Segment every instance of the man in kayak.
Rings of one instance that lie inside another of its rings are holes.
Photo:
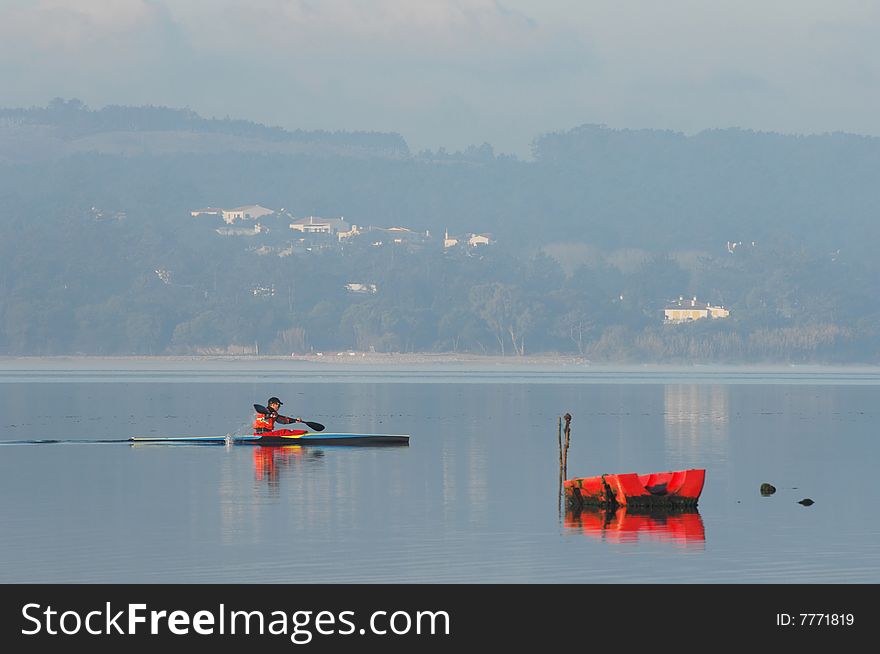
[[[278,410],[283,403],[276,397],[270,397],[267,403],[267,407],[270,413],[264,414],[258,412],[253,425],[254,434],[261,434],[267,432],[274,431],[276,421],[281,424],[290,424],[300,422],[299,418],[294,419],[278,414]]]

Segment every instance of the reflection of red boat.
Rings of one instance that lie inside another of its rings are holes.
[[[619,506],[656,508],[681,507],[696,507],[705,479],[705,470],[701,469],[686,470],[639,475],[634,473],[601,475],[597,477],[569,479],[564,482],[566,500],[570,508],[578,508],[585,505],[612,508]]]
[[[633,542],[644,536],[650,540],[671,541],[683,544],[703,543],[705,539],[705,530],[699,513],[695,510],[672,510],[645,512],[636,512],[625,507],[618,507],[615,511],[595,507],[566,513],[565,526],[574,529],[579,529],[588,535],[616,542]]]

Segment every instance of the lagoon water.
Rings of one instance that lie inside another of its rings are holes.
[[[877,583],[880,579],[880,489],[873,479],[879,457],[880,373],[877,369],[597,368],[586,366],[350,366],[306,363],[68,362],[9,360],[0,364],[0,582],[222,583],[233,582],[672,582]],[[573,414],[569,477],[701,467],[708,471],[698,513],[662,516],[564,512],[559,503],[557,419],[566,412]],[[251,446],[129,445],[129,436],[246,433],[253,403],[264,403],[270,394],[282,397],[286,413],[325,423],[329,430],[410,434],[409,447],[347,447],[263,448]],[[758,493],[762,481],[778,488],[770,498]],[[807,496],[816,502],[808,508],[797,503]]]

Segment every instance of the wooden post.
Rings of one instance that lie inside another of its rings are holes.
[[[558,420],[558,434],[557,432],[558,442],[559,458],[560,470],[561,472],[563,465],[563,455],[562,432],[562,420],[561,416]]]
[[[563,486],[564,480],[563,457],[562,432],[562,418],[558,417],[558,427],[557,436],[558,444],[559,466],[558,498],[558,508],[560,516],[562,512],[563,498]]]
[[[567,459],[568,451],[570,443],[570,425],[572,417],[570,413],[566,413],[564,416],[565,424],[564,430],[565,434],[565,438],[563,462],[563,473],[567,478]]]

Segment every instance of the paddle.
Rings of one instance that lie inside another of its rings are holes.
[[[298,420],[306,425],[311,429],[315,431],[323,431],[326,427],[320,423],[302,420]],[[254,404],[254,408],[258,413],[266,415],[273,413],[269,409],[263,406],[258,404]]]

